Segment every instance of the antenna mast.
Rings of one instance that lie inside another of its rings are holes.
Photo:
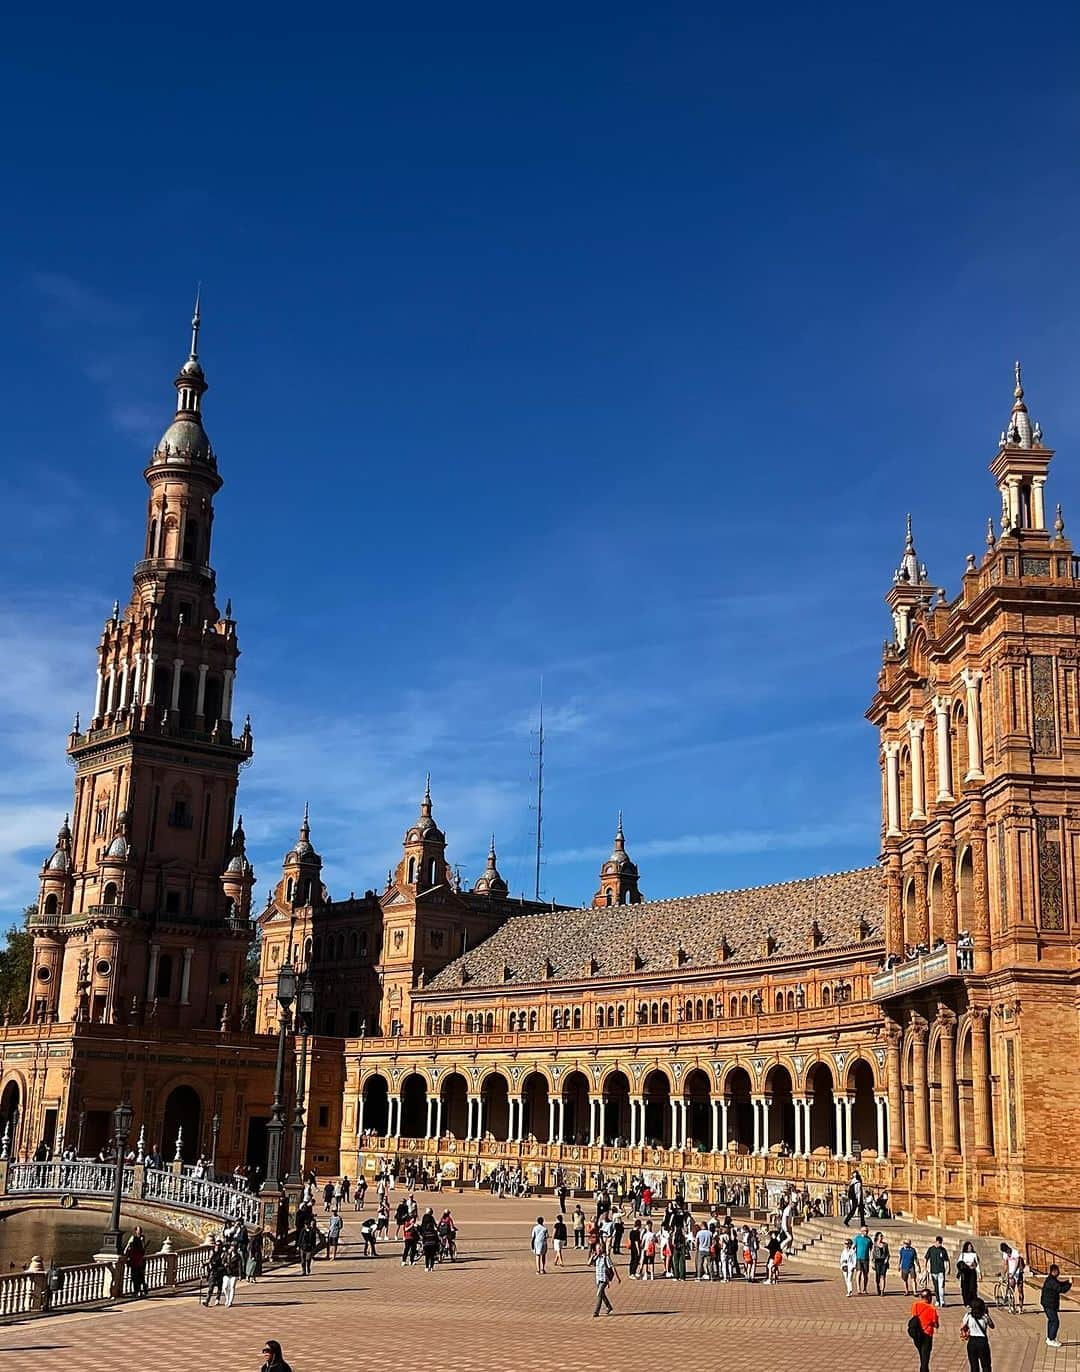
[[[534,898],[539,903],[541,892],[541,878],[543,831],[542,825],[543,813],[544,730],[543,719],[543,677],[540,678],[539,714],[537,736],[537,781],[535,809],[536,813],[535,850],[535,885]]]

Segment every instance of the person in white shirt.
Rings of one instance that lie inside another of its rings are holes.
[[[703,1224],[699,1229],[694,1237],[695,1251],[695,1274],[698,1281],[709,1281],[708,1262],[712,1240],[712,1236],[709,1227]]]
[[[851,1297],[853,1293],[853,1278],[857,1265],[857,1260],[852,1240],[846,1239],[840,1254],[839,1264],[845,1284],[847,1297]]]
[[[549,1234],[542,1216],[539,1216],[536,1223],[532,1228],[530,1244],[536,1260],[536,1270],[538,1275],[546,1275],[546,1256],[548,1248]]]

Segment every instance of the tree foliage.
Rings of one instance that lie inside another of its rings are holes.
[[[5,947],[0,948],[0,1011],[9,1008],[13,1019],[18,1020],[22,1018],[28,1002],[33,951],[33,935],[26,926],[26,920],[36,909],[35,904],[25,907],[23,924],[12,926],[7,930]]]

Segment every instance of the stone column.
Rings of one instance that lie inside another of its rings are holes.
[[[918,1017],[913,1017],[913,1103],[914,1149],[916,1154],[926,1156],[930,1151],[929,1097],[927,1069],[927,1050],[928,1028],[926,1021]]]
[[[127,702],[127,692],[129,673],[129,665],[126,660],[121,667],[119,688],[116,705],[117,710],[123,709]]]
[[[156,987],[160,952],[160,945],[155,942],[150,944],[148,970],[146,990],[146,999],[149,1001],[153,999]]]
[[[195,714],[199,719],[203,719],[205,712],[205,700],[206,684],[208,669],[208,664],[204,663],[199,666],[196,707]]]
[[[131,704],[133,708],[138,706],[142,700],[142,688],[144,659],[140,653],[135,656],[134,672],[131,693]]]
[[[877,1137],[877,1151],[880,1158],[886,1156],[889,1150],[888,1143],[887,1116],[888,1102],[886,1097],[878,1093],[875,1098]]]
[[[896,1139],[892,1139],[892,1129],[890,1129],[890,1151],[900,1151],[903,1145],[903,1113],[901,1067],[901,1051],[902,1033],[898,1025],[888,1022],[886,1049],[887,1055],[887,1085],[890,1126],[895,1120]]]
[[[364,1112],[365,1104],[363,1094],[361,1090],[357,1100],[357,1115],[356,1132],[358,1136],[363,1135],[364,1125]]]
[[[557,1133],[559,1142],[566,1142],[565,1116],[565,1100],[560,1096],[557,1100]]]
[[[844,1128],[845,1148],[843,1156],[849,1160],[853,1157],[853,1098],[850,1094],[842,1098],[844,1121]]]
[[[548,1101],[549,1115],[548,1126],[549,1142],[556,1142],[561,1141],[557,1138],[556,1129],[556,1098],[550,1095]]]
[[[903,956],[905,948],[901,889],[902,885],[902,870],[900,853],[894,848],[889,851],[885,860],[886,894],[886,953],[895,956]]]
[[[960,1143],[957,1097],[956,1062],[956,1015],[943,1006],[938,1010],[937,1021],[940,1037],[942,1145],[946,1154],[959,1155]]]
[[[772,1098],[764,1095],[760,1098],[761,1122],[761,1153],[763,1157],[769,1154],[771,1142],[770,1117]]]
[[[1037,475],[1031,478],[1031,508],[1032,527],[1039,530],[1045,530],[1045,505],[1044,496],[1045,476]]]
[[[470,1094],[467,1098],[467,1132],[466,1137],[469,1142],[479,1138],[479,1109],[480,1103],[479,1098]]]
[[[845,1156],[844,1137],[844,1114],[841,1096],[837,1093],[834,1097],[834,1116],[835,1140],[834,1157],[841,1158]]]
[[[981,1007],[974,1007],[970,1010],[971,1030],[974,1133],[974,1150],[977,1157],[991,1157],[993,1153],[989,1047],[987,1033],[989,1012]]]
[[[178,711],[181,685],[181,678],[183,663],[182,659],[175,659],[173,665],[173,670],[171,696],[171,702],[170,707],[172,711]]]
[[[644,1105],[642,1097],[630,1097],[630,1143],[632,1147],[641,1147],[643,1140],[643,1127]]]
[[[720,1150],[722,1154],[726,1156],[729,1139],[729,1099],[725,1096],[720,1098],[720,1110],[721,1114],[720,1131]]]
[[[93,716],[96,720],[101,717],[103,713],[105,682],[104,672],[99,668],[97,674],[97,680]]]
[[[901,832],[899,767],[899,744],[892,742],[883,744],[886,764],[887,837],[899,837]]]
[[[434,1136],[436,1140],[442,1138],[443,1110],[443,1102],[441,1094],[435,1096],[434,1100],[435,1106],[435,1127]]]
[[[907,930],[910,941],[917,945],[930,943],[929,926],[929,911],[927,883],[927,865],[925,839],[921,834],[916,837],[916,844],[913,865],[914,905],[914,930]]]
[[[795,1157],[802,1156],[803,1151],[802,1144],[803,1131],[802,1127],[803,1119],[802,1107],[803,1103],[798,1097],[793,1099],[794,1113],[794,1153]]]
[[[180,1002],[183,1006],[189,1004],[191,966],[193,954],[193,948],[189,946],[183,949],[181,980]]]
[[[941,886],[942,904],[940,933],[947,943],[955,944],[958,933],[957,898],[955,868],[955,843],[953,837],[954,831],[952,821],[943,819],[941,825],[937,854],[941,869]]]
[[[753,1129],[753,1138],[752,1155],[758,1155],[761,1151],[761,1120],[759,1108],[760,1098],[752,1094],[751,1098]]]
[[[940,803],[953,801],[951,765],[950,722],[949,714],[951,702],[947,697],[937,696],[933,700],[936,723],[936,746],[938,790],[936,799]]]
[[[107,672],[105,701],[104,712],[106,716],[111,714],[114,708],[115,670],[115,665],[110,665]]]
[[[923,744],[924,722],[914,720],[909,722],[908,729],[910,740],[912,801],[911,805],[910,820],[919,821],[926,819],[924,770],[923,765]]]
[[[232,702],[235,673],[233,669],[226,669],[223,674],[224,681],[221,711],[221,717],[222,721],[231,723],[232,715]]]
[[[1020,476],[1010,476],[1007,480],[1008,505],[1010,518],[1010,528],[1015,529],[1022,525],[1022,504],[1020,490]]]
[[[711,1151],[715,1154],[719,1149],[719,1109],[720,1103],[718,1099],[714,1098],[711,1101]]]
[[[965,782],[984,780],[982,760],[980,720],[980,687],[983,673],[965,668],[962,677],[966,691],[967,734],[968,746],[968,769],[964,778]]]
[[[978,974],[988,973],[991,969],[990,924],[987,864],[987,850],[985,812],[985,803],[980,795],[971,799],[971,824],[970,837],[972,861],[972,915],[970,932],[974,942],[973,955],[974,971]]]

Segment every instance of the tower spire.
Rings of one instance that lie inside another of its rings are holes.
[[[201,281],[197,286],[193,315],[191,323],[192,332],[190,354],[190,360],[198,360],[198,340],[201,323],[201,314],[200,310],[201,300]]]

